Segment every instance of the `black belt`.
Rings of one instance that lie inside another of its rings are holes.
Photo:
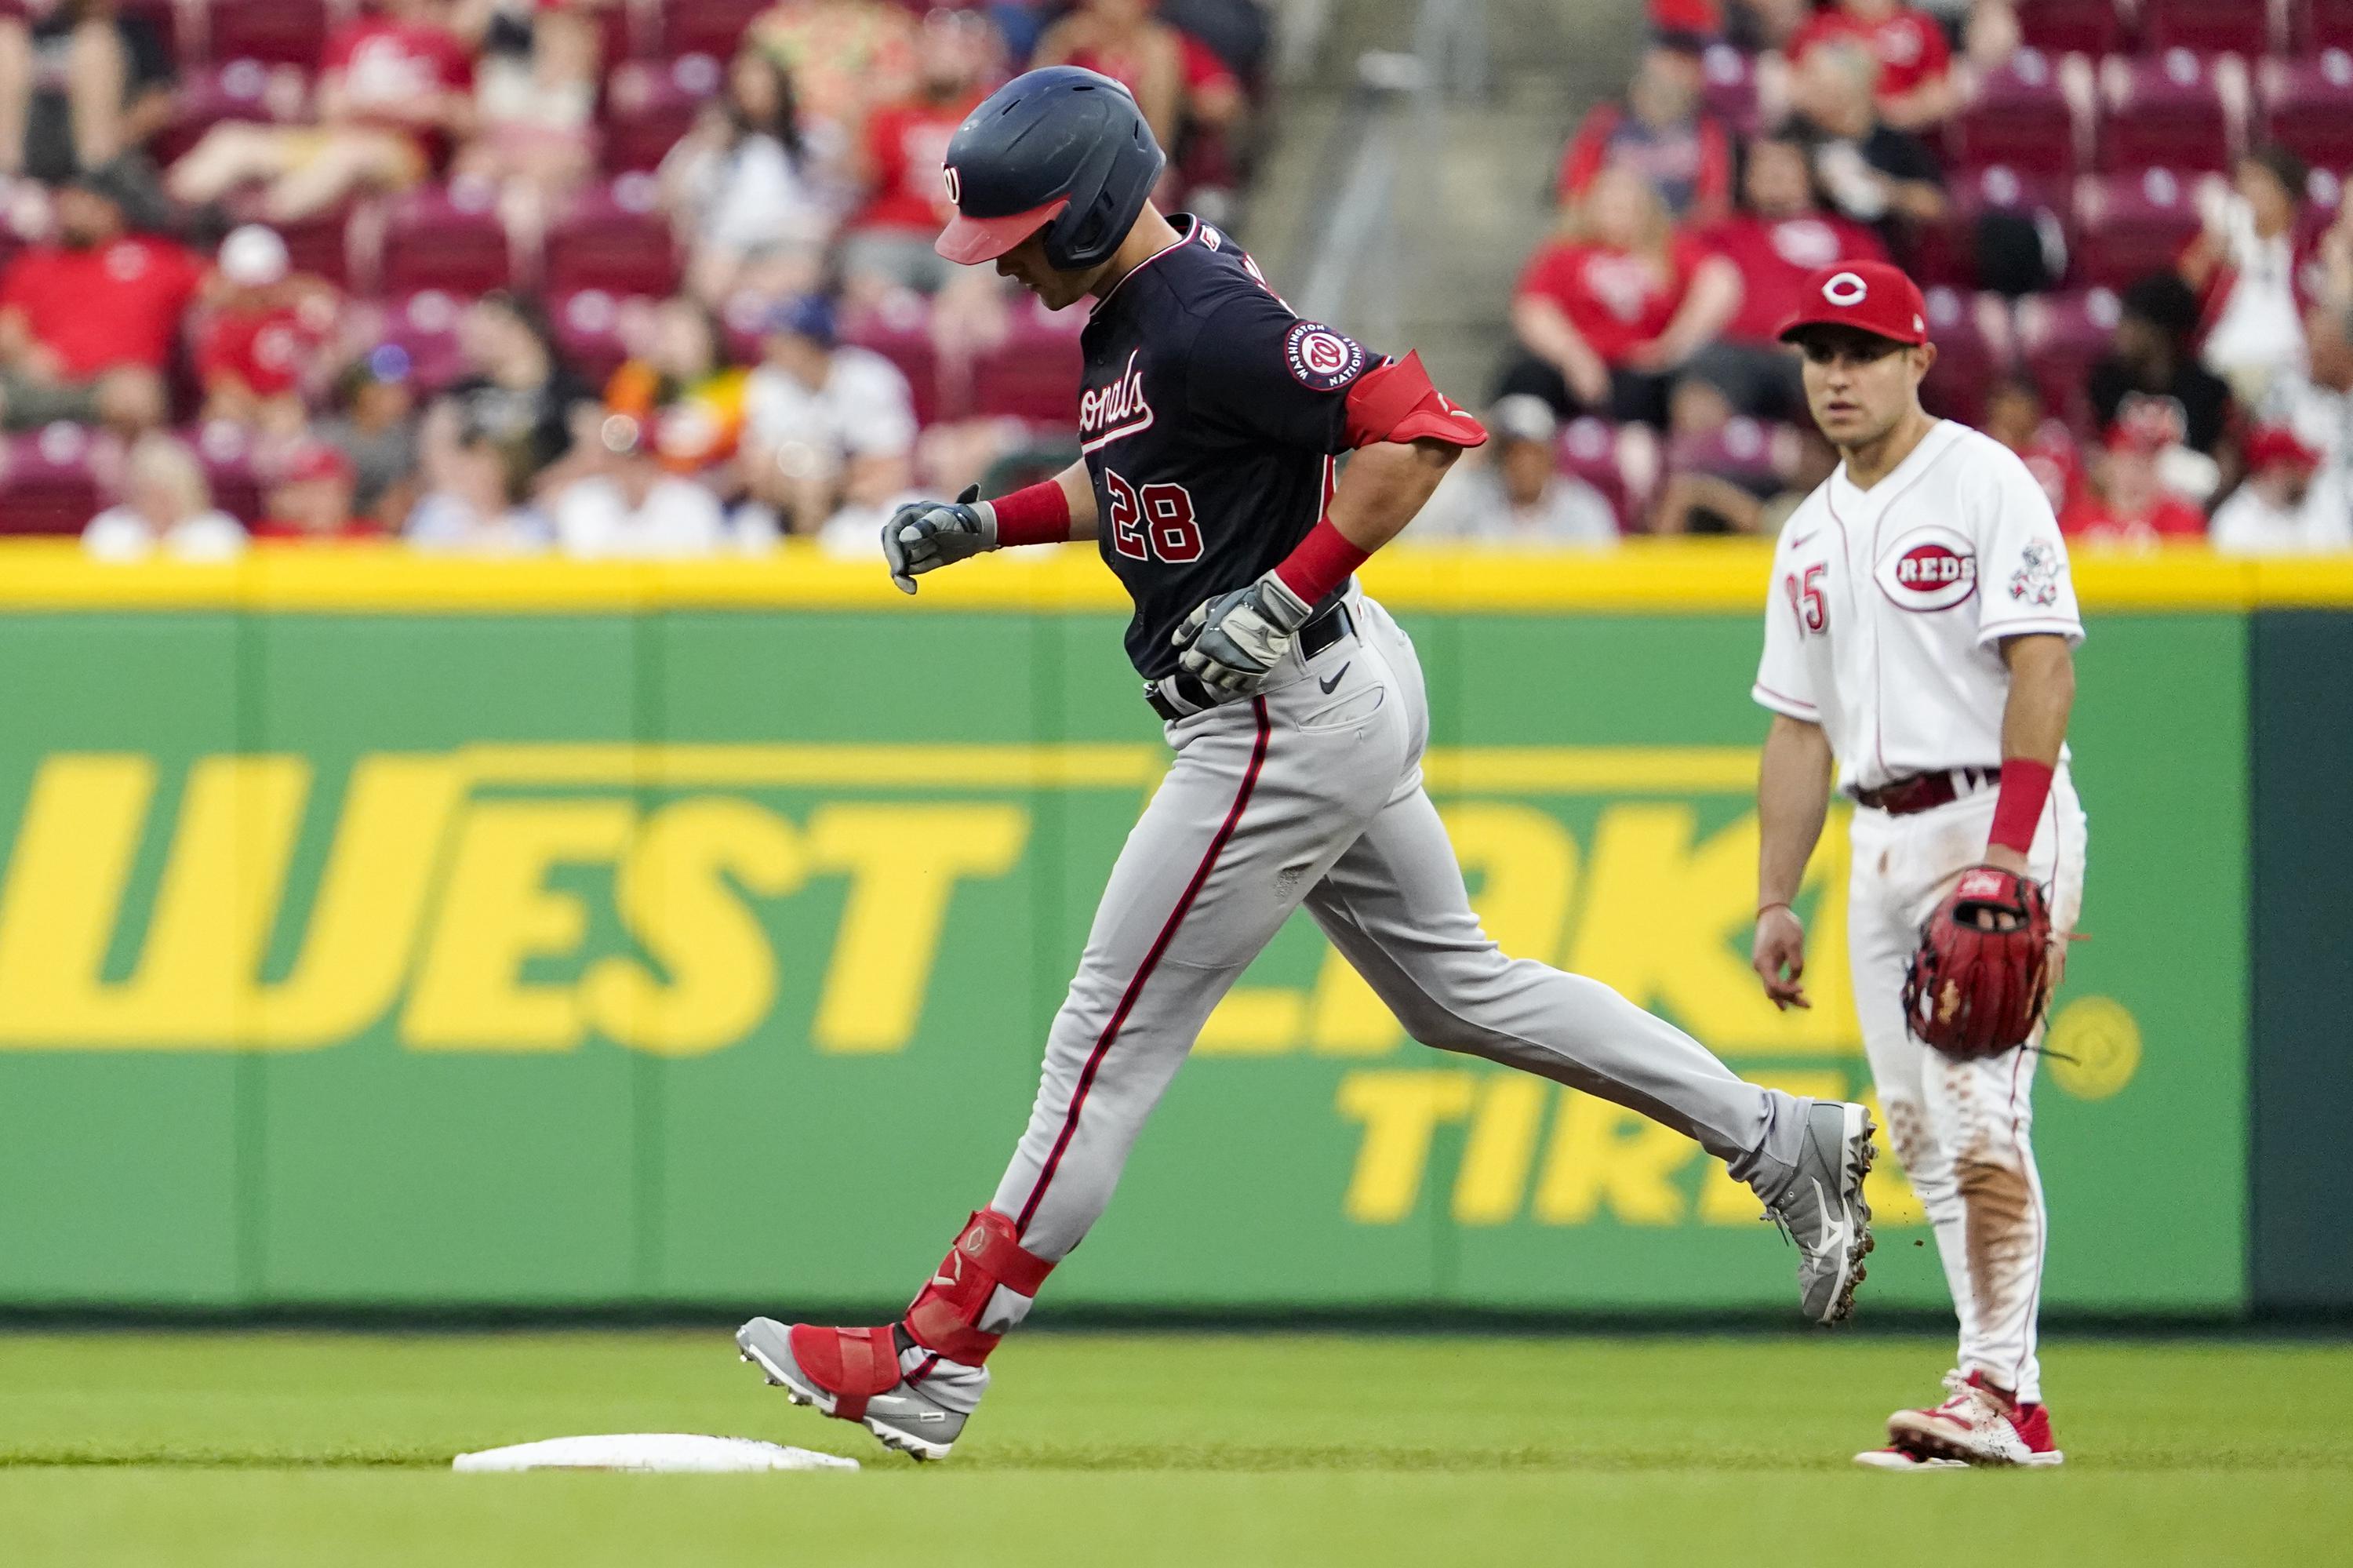
[[[2001,770],[1999,767],[1968,768],[1909,776],[1872,789],[1853,791],[1853,798],[1861,804],[1893,815],[1912,814],[1938,807],[1999,781]]]
[[[1146,702],[1163,720],[1172,722],[1219,705],[1228,698],[1212,692],[1189,673],[1179,673],[1160,682],[1147,683],[1144,690]],[[1345,602],[1336,602],[1302,626],[1295,641],[1302,662],[1311,661],[1354,631],[1353,621]],[[1175,697],[1170,696],[1168,688],[1174,688]]]

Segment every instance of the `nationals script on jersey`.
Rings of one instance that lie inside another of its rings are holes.
[[[1898,467],[1866,492],[1850,482],[1843,464],[1789,516],[1777,546],[1762,660],[1752,696],[1768,709],[1822,726],[1839,759],[1842,789],[1870,789],[1922,771],[1999,765],[2009,675],[1998,645],[2005,636],[2052,632],[2079,642],[2084,634],[2064,546],[2047,497],[2021,460],[1990,438],[1951,421],[1938,421]]]

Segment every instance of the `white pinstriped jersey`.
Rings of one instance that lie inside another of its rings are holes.
[[[2021,459],[1989,437],[1950,421],[1938,421],[1903,462],[1866,492],[1850,482],[1843,464],[1789,515],[1776,549],[1763,653],[1752,696],[1766,708],[1822,726],[1838,758],[1841,789],[1872,789],[1924,771],[1998,765],[2010,674],[1998,649],[2000,638],[2053,632],[2078,642],[2084,634],[2063,542],[2046,496]]]

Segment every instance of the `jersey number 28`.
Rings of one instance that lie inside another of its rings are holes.
[[[1827,629],[1827,602],[1819,582],[1828,570],[1825,564],[1818,563],[1806,567],[1802,580],[1795,571],[1785,576],[1785,588],[1803,633],[1820,634]]]
[[[1190,562],[1201,556],[1202,541],[1189,493],[1183,485],[1163,482],[1144,484],[1139,490],[1114,471],[1105,469],[1104,476],[1111,501],[1110,524],[1113,546],[1121,555],[1138,560],[1158,559],[1165,562]]]

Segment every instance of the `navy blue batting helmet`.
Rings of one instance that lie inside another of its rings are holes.
[[[1042,229],[1047,260],[1058,270],[1077,270],[1099,265],[1113,254],[1129,231],[1165,165],[1166,158],[1133,97],[1113,79],[1076,67],[1054,66],[1026,72],[990,95],[965,119],[952,139],[944,159],[947,195],[956,212],[934,244],[940,256],[964,265],[992,260]]]

